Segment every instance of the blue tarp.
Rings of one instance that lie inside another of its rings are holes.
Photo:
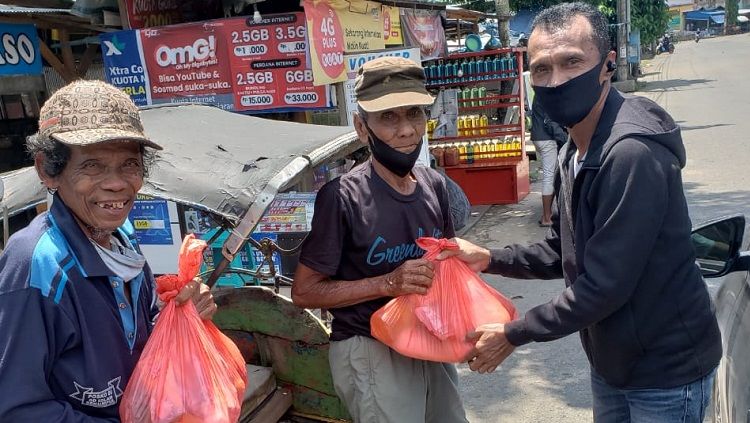
[[[714,10],[710,11],[704,10],[693,10],[685,13],[685,20],[691,20],[708,21],[710,20],[717,24],[723,24],[725,19],[725,10]]]

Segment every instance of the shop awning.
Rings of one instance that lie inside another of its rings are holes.
[[[723,24],[725,19],[725,11],[721,10],[715,10],[710,11],[702,10],[693,10],[695,11],[685,12],[685,20],[710,21],[716,24]]]

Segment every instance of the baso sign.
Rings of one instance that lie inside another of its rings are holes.
[[[39,47],[39,42],[35,27],[32,25],[0,24],[0,74],[4,75],[23,74],[40,74],[42,70],[42,65]]]

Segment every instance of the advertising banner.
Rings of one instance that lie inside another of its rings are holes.
[[[221,31],[224,22],[216,21],[139,30],[144,61],[149,77],[152,104],[183,102],[195,102],[212,104],[227,110],[232,110],[234,103],[232,91],[227,41]]]
[[[430,60],[443,57],[447,54],[447,44],[444,29],[442,25],[441,16],[439,11],[408,9],[401,8],[402,27],[405,40],[405,46],[415,47],[419,47],[421,51],[422,60]]]
[[[353,126],[352,113],[356,111],[356,98],[354,90],[356,76],[360,67],[365,63],[380,57],[387,56],[393,56],[402,57],[413,61],[421,66],[421,57],[419,48],[408,48],[404,49],[389,49],[377,52],[371,52],[367,53],[346,55],[345,59],[347,80],[344,83],[344,89],[346,101],[348,125]]]
[[[227,110],[240,112],[247,111],[293,110],[332,107],[330,87],[312,85],[312,71],[308,68],[306,30],[303,13],[293,13],[282,15],[267,15],[260,23],[254,23],[252,19],[236,18],[155,28],[115,32],[101,35],[107,81],[128,93],[139,106],[155,104],[189,102],[209,104]]]
[[[302,107],[317,108],[326,107],[330,102],[328,86],[313,86],[313,73],[306,65],[307,40],[304,13],[292,13],[267,17],[257,24],[250,19],[233,19],[226,22],[223,28],[231,45],[230,59],[229,63],[234,85],[234,109],[238,111]]]
[[[382,11],[384,32],[383,33],[385,44],[387,46],[397,45],[398,46],[403,45],[404,42],[401,28],[400,7],[388,6],[382,5]]]
[[[134,226],[137,240],[142,245],[173,245],[173,240],[168,205],[166,200],[151,197],[146,195],[138,194],[129,215],[129,217]]]
[[[0,23],[0,75],[40,74],[42,71],[42,61],[36,28],[32,25],[22,24],[8,24]]]
[[[361,0],[305,0],[304,5],[308,31],[310,39],[310,54],[315,85],[328,84],[346,80],[343,53],[385,49],[384,28],[382,9],[379,3]]]
[[[131,29],[147,28],[150,27],[171,25],[183,22],[183,17],[180,8],[180,0],[123,0],[125,4],[128,24]]]
[[[126,92],[138,106],[145,106],[151,104],[146,73],[143,64],[137,31],[130,30],[100,34],[105,76],[108,82]]]

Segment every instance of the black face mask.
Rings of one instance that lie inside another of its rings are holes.
[[[405,177],[413,169],[421,150],[422,140],[412,152],[408,153],[403,153],[391,147],[376,136],[365,122],[365,126],[369,134],[369,143],[370,149],[375,159],[387,169],[400,177]]]
[[[590,70],[562,84],[555,87],[533,86],[536,98],[542,106],[550,119],[566,127],[570,128],[582,121],[590,112],[599,99],[604,85],[599,82],[600,73],[603,64],[606,59]]]

